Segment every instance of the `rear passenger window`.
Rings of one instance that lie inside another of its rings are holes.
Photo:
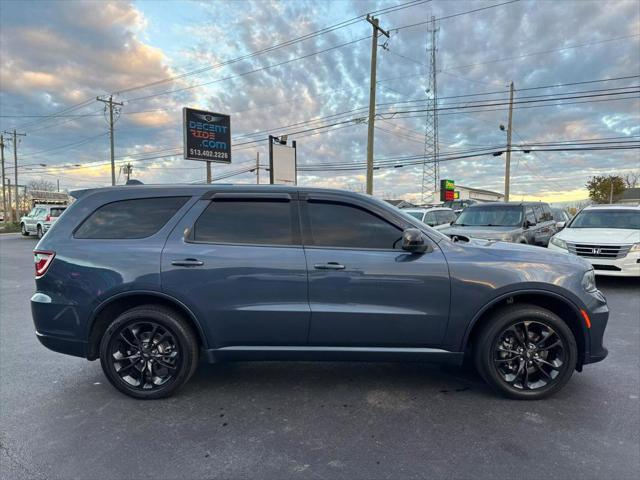
[[[192,240],[199,242],[213,243],[280,245],[294,245],[292,222],[293,211],[291,202],[281,201],[226,201],[212,201],[196,222],[193,229]]]
[[[319,246],[366,249],[387,249],[400,248],[400,240],[402,236],[402,231],[385,220],[367,211],[354,206],[336,203],[322,202],[308,202],[308,215],[310,223],[312,239],[312,245]]]
[[[185,204],[189,197],[163,197],[159,198],[146,198],[117,201],[102,206],[90,215],[75,232],[75,238],[84,239],[135,239],[148,237],[158,232],[181,207]]]

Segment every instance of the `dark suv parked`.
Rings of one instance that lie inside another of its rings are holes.
[[[582,258],[516,244],[483,241],[455,242],[399,210],[373,198],[341,191],[271,186],[208,185],[204,186],[128,186],[75,192],[77,198],[35,248],[36,292],[31,299],[37,338],[49,349],[94,360],[99,358],[108,380],[120,391],[140,399],[169,396],[192,375],[201,356],[207,361],[271,359],[461,361],[468,355],[486,381],[497,390],[512,398],[537,399],[558,391],[581,366],[604,359],[608,351],[601,345],[608,316],[606,301],[596,288],[592,266]]]

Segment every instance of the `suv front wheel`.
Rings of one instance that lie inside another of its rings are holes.
[[[26,225],[23,223],[22,222],[20,226],[21,230],[21,235],[24,236],[29,236],[29,233],[27,229],[26,230]]]
[[[123,393],[139,399],[155,399],[169,396],[192,376],[198,364],[199,351],[197,338],[190,327],[179,314],[170,309],[155,305],[144,305],[124,312],[110,325],[102,338],[100,346],[100,359],[102,368],[110,383]]]
[[[534,400],[543,398],[553,394],[562,388],[570,378],[575,368],[577,360],[577,346],[573,333],[566,323],[552,312],[534,305],[519,304],[500,310],[484,327],[477,338],[475,349],[475,364],[481,375],[489,385],[500,393],[513,399]]]

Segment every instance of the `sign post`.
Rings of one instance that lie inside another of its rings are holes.
[[[269,136],[269,158],[270,184],[280,184],[297,185],[297,146],[296,141],[292,141],[292,146],[287,145],[286,137],[279,137]]]
[[[211,183],[211,162],[231,164],[231,143],[230,116],[228,115],[183,107],[184,149],[184,158],[188,160],[205,161],[207,166],[207,183]]]

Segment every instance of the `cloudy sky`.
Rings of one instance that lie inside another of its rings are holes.
[[[233,165],[214,165],[214,176],[250,167],[259,151],[265,165],[268,153],[267,135],[301,132],[288,137],[297,140],[299,165],[317,168],[299,175],[299,183],[362,190],[364,170],[332,171],[322,164],[360,164],[366,160],[367,112],[372,27],[359,15],[399,5],[405,7],[379,13],[381,27],[390,31],[390,39],[379,41],[375,158],[399,167],[375,170],[375,193],[380,196],[418,200],[421,188],[422,166],[402,163],[424,152],[428,30],[425,22],[435,15],[438,20],[437,61],[439,143],[442,156],[441,177],[455,179],[457,184],[502,191],[505,158],[487,154],[505,144],[505,134],[498,127],[507,121],[508,82],[515,82],[514,144],[557,144],[537,147],[548,150],[568,141],[634,141],[640,134],[640,3],[636,1],[516,1],[418,1],[306,1],[50,1],[39,2],[0,0],[0,129],[27,133],[18,144],[20,184],[35,179],[59,180],[63,189],[110,185],[109,144],[103,106],[94,97],[111,93],[124,105],[115,126],[117,168],[129,161],[135,166],[133,176],[147,183],[191,182],[204,179],[204,165],[182,159],[182,106],[189,106],[232,115]],[[561,201],[585,198],[584,184],[589,176],[639,170],[639,149],[615,150],[514,152],[512,158],[512,194],[519,198]],[[331,26],[341,27],[276,49],[268,48]],[[255,173],[248,172],[222,181],[255,182]],[[481,151],[486,154],[465,159],[454,158]],[[5,152],[12,159],[12,143]],[[266,48],[265,53],[245,57]]]

